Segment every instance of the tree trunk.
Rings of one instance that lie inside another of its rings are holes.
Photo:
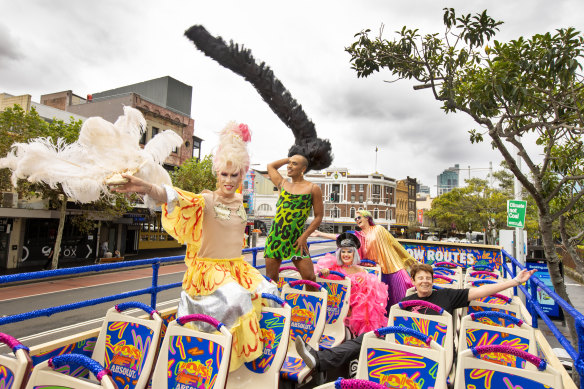
[[[58,269],[58,260],[60,252],[62,237],[64,229],[65,220],[67,204],[67,196],[63,194],[61,199],[60,217],[56,239],[53,254],[51,269]]]
[[[560,260],[557,254],[552,233],[552,223],[548,215],[543,215],[540,209],[539,218],[541,232],[547,264],[552,284],[556,293],[569,304],[572,305],[566,290],[564,279],[560,271]],[[578,350],[578,338],[576,330],[574,318],[569,314],[564,311],[564,316],[566,320],[571,338],[571,342],[575,349]],[[571,378],[576,379],[577,373]]]
[[[565,216],[561,215],[559,221],[560,221],[559,226],[560,235],[562,240],[562,243],[566,251],[570,256],[575,264],[577,273],[584,277],[584,262],[577,251],[575,243],[572,243],[569,235],[566,229],[565,221],[566,223]]]

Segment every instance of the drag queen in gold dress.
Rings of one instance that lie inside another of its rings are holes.
[[[232,122],[221,132],[220,143],[214,155],[213,167],[218,179],[217,190],[195,194],[171,187],[155,185],[132,176],[124,175],[128,182],[113,189],[119,192],[138,192],[150,197],[162,205],[162,223],[166,231],[187,247],[185,259],[187,270],[183,278],[181,297],[178,308],[177,317],[198,313],[207,314],[224,323],[233,335],[230,371],[237,369],[243,363],[258,358],[263,352],[258,320],[260,316],[262,292],[277,294],[276,287],[268,282],[259,272],[244,260],[241,252],[247,219],[241,194],[236,193],[249,166],[247,143],[251,139],[247,125]],[[209,324],[197,324],[201,330],[213,330]]]

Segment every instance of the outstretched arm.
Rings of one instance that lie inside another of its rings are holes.
[[[512,287],[515,287],[527,281],[532,275],[536,270],[534,269],[529,271],[523,268],[514,279],[499,283],[493,284],[486,284],[476,288],[472,288],[469,290],[468,299],[470,301],[491,295]]]
[[[114,192],[123,193],[136,193],[149,196],[158,203],[167,203],[167,197],[166,192],[164,188],[141,179],[131,175],[125,174],[121,176],[128,180],[126,183],[119,185],[112,185],[110,189]]]
[[[323,237],[321,238],[336,240],[336,239],[338,235],[333,233],[325,233],[318,230],[316,230],[309,236],[314,237]]]
[[[278,171],[279,168],[289,163],[289,158],[285,158],[273,162],[267,165],[267,169],[268,173],[270,179],[277,188],[280,189],[284,179]]]
[[[318,185],[313,185],[311,192],[312,196],[312,203],[314,214],[314,219],[308,227],[304,232],[297,240],[294,244],[295,249],[301,248],[302,252],[308,254],[307,239],[320,225],[323,219],[324,211],[322,196],[322,191]]]

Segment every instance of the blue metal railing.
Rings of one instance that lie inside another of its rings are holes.
[[[175,283],[164,285],[158,285],[158,271],[161,263],[167,263],[180,262],[184,260],[184,256],[173,256],[175,257],[158,258],[106,264],[94,265],[72,268],[51,270],[28,273],[0,276],[0,285],[19,281],[36,280],[67,275],[95,272],[99,272],[112,269],[131,268],[144,265],[152,265],[153,271],[151,287],[99,298],[37,310],[19,314],[2,317],[0,319],[0,325],[18,322],[43,316],[50,316],[57,313],[100,304],[103,303],[146,294],[151,294],[151,305],[155,310],[157,296],[158,292],[173,288],[180,287],[181,283]]]
[[[98,272],[115,269],[130,268],[146,265],[152,265],[152,284],[150,287],[108,296],[36,310],[24,313],[2,317],[0,317],[0,325],[13,323],[44,316],[50,316],[54,314],[127,298],[147,294],[151,294],[151,307],[156,310],[157,296],[159,292],[170,289],[179,287],[183,284],[180,282],[162,285],[158,285],[158,274],[161,263],[176,263],[184,261],[184,256],[177,256],[104,264],[62,269],[50,270],[28,273],[0,276],[0,286],[9,283],[23,281],[37,280],[68,275]],[[265,268],[265,265],[257,266],[257,256],[258,252],[263,251],[265,247],[255,247],[241,250],[243,254],[252,253],[252,265],[258,269]],[[333,240],[323,240],[307,242],[308,246],[315,244],[327,243]],[[323,253],[312,256],[313,259],[327,254]],[[282,264],[291,263],[291,261],[283,261]]]
[[[574,361],[574,366],[580,377],[580,388],[584,389],[584,315],[579,312],[545,284],[538,277],[531,277],[528,282],[530,286],[530,293],[525,286],[519,285],[518,287],[526,297],[528,310],[532,316],[532,328],[538,328],[538,315],[544,321],[563,347]],[[570,315],[574,318],[577,333],[578,353],[570,342],[561,332],[541,307],[537,299],[537,288],[541,289],[547,293],[562,308],[564,312]],[[503,267],[505,274],[510,273],[513,277],[516,276],[519,270],[525,269],[525,266],[520,263],[506,251],[502,249],[503,259]],[[511,261],[512,269],[508,269],[507,260]],[[517,288],[515,288],[515,295],[517,295]]]

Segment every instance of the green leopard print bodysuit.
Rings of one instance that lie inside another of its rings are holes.
[[[275,217],[268,237],[265,246],[264,257],[281,260],[288,260],[295,256],[301,256],[300,249],[294,250],[293,245],[303,232],[305,223],[310,213],[312,205],[312,194],[291,194],[282,188],[276,205],[277,209]],[[306,254],[302,256],[308,257]]]

